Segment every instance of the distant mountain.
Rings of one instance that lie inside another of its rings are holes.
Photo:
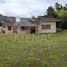
[[[12,17],[4,16],[1,14],[0,15],[0,22],[3,22],[1,21],[6,22],[14,22],[12,23],[16,22],[16,17]]]

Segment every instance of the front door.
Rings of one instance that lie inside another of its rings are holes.
[[[13,33],[16,33],[17,35],[17,27],[13,27]]]
[[[33,34],[37,33],[36,32],[36,27],[31,27],[30,29],[30,33]]]

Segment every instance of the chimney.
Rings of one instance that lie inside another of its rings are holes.
[[[20,22],[20,17],[16,17],[16,22]]]

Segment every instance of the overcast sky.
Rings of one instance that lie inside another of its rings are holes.
[[[63,4],[67,3],[67,0],[0,0],[0,14],[7,15],[5,16],[10,16],[23,17],[29,17],[33,16],[44,15],[45,12],[46,14],[46,10],[51,4],[53,6],[56,2],[60,2],[58,3]]]

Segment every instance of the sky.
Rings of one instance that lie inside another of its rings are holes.
[[[6,16],[10,16],[21,17],[30,17],[35,16],[44,15],[45,14],[48,7],[52,5],[53,7],[56,2],[57,2],[64,5],[66,2],[67,4],[67,0],[0,0],[0,14],[2,14]]]

